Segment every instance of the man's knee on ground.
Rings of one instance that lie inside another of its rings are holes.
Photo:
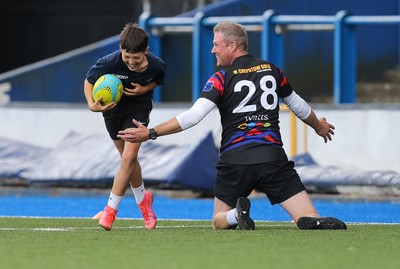
[[[226,218],[226,214],[225,212],[223,213],[220,212],[215,215],[212,221],[212,225],[214,229],[218,230],[223,229],[228,229],[232,226],[227,222]]]

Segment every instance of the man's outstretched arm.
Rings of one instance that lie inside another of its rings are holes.
[[[322,117],[323,118],[318,119],[314,112],[308,104],[299,95],[298,96],[294,90],[289,96],[283,98],[283,100],[290,110],[295,113],[298,118],[315,130],[316,133],[324,139],[326,144],[329,138],[330,142],[332,139],[332,135],[334,135],[334,131],[335,127],[325,120],[327,119]]]
[[[187,129],[195,125],[201,121],[215,106],[213,102],[205,98],[199,98],[193,105],[190,109],[182,113],[176,117],[172,119],[153,128],[157,135],[158,136],[162,136],[171,134],[179,132]],[[128,128],[124,130],[119,131],[118,137],[126,141],[134,143],[144,142],[150,138],[150,129],[133,119],[133,123],[139,128]]]
[[[119,131],[117,136],[123,140],[134,143],[144,142],[150,139],[150,129],[145,126],[139,122],[133,119],[133,123],[138,127],[136,128],[128,128],[124,130]],[[154,129],[157,134],[157,136],[161,136],[179,132],[183,130],[180,126],[176,118],[174,118],[166,122],[155,127]]]

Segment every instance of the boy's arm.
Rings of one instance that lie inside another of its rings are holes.
[[[89,107],[89,109],[92,105],[93,107],[94,101],[92,97],[93,85],[86,79],[85,78],[84,85],[84,93],[87,103]]]
[[[113,102],[104,106],[101,103],[101,97],[95,102],[93,99],[92,94],[93,88],[93,84],[92,84],[86,79],[85,78],[84,85],[84,93],[89,109],[94,112],[103,112],[115,107],[117,103]]]
[[[132,87],[133,88],[129,88],[125,87],[124,90],[124,95],[131,96],[136,96],[145,94],[150,91],[154,89],[154,88],[159,85],[154,81],[152,81],[147,84],[143,86],[137,83],[131,83]]]

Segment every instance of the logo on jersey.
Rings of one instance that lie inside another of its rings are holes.
[[[267,71],[271,70],[271,66],[268,64],[261,64],[248,68],[242,68],[234,70],[233,72],[235,75],[238,74],[245,74],[254,72],[258,72]]]
[[[260,144],[270,144],[280,146],[282,146],[282,142],[280,140],[279,136],[275,134],[272,130],[268,129],[271,125],[269,122],[246,122],[239,124],[237,128],[241,131],[236,132],[231,138],[223,147],[222,153],[226,151],[253,143]]]
[[[222,96],[223,90],[224,78],[225,72],[226,71],[222,70],[221,71],[214,73],[214,75],[209,78],[203,89],[203,91],[209,92],[213,88],[217,89],[220,93]]]
[[[268,115],[251,115],[249,116],[245,116],[245,120],[248,121],[268,121],[269,119]],[[248,123],[243,123],[246,124]]]
[[[115,74],[115,77],[116,75],[119,79],[124,80],[130,78],[128,76],[124,75]]]

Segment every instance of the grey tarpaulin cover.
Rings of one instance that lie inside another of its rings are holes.
[[[55,186],[59,185],[66,186],[96,186],[110,183],[118,169],[120,160],[119,155],[108,135],[93,133],[86,134],[71,132],[55,147],[51,149],[33,146],[7,139],[0,139],[0,181],[10,177],[24,179],[29,185],[38,184]],[[201,140],[189,145],[164,145],[151,141],[143,143],[140,149],[139,155],[144,181],[165,186],[197,189],[202,190],[212,190],[216,175],[216,166],[218,159],[218,151],[213,141],[211,132]]]
[[[55,148],[46,148],[35,146],[5,138],[0,139],[0,185],[24,182],[28,185],[65,186],[82,186],[89,187],[93,186],[110,185],[119,166],[120,159],[117,151],[107,134],[70,132]],[[218,152],[210,131],[203,139],[188,145],[164,145],[154,141],[143,142],[139,154],[145,184],[152,184],[170,188],[184,188],[212,192],[217,171],[215,167],[218,161]],[[317,164],[308,153],[292,157],[296,164],[296,169],[307,188],[319,192],[330,191],[338,186],[364,186],[393,187],[400,190],[400,174],[393,171],[365,171],[344,169],[333,166],[322,166]]]

